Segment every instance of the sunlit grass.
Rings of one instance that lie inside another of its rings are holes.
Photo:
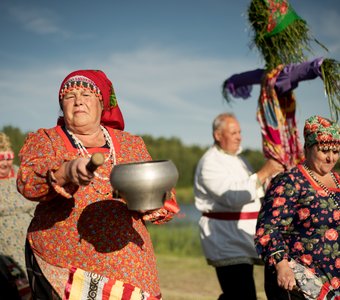
[[[176,188],[176,197],[178,202],[181,203],[189,204],[194,202],[194,196],[193,189],[190,185],[190,187],[186,187]]]
[[[200,244],[198,227],[197,224],[187,223],[178,223],[172,224],[171,223],[161,225],[157,225],[149,224],[148,227],[152,240],[156,254],[168,255],[185,256],[197,256],[195,257],[202,256],[201,244]]]

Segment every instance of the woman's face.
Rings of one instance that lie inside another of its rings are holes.
[[[64,115],[64,119],[67,127],[75,132],[79,131],[83,131],[90,130],[95,127],[99,126],[102,112],[103,108],[101,99],[100,99],[92,92],[81,88],[79,89],[74,89],[67,93],[64,97],[62,101],[62,108]]]
[[[13,160],[1,160],[0,163],[0,178],[4,178],[8,177],[11,169],[12,168]]]
[[[320,175],[325,175],[328,173],[333,169],[339,158],[339,151],[327,150],[328,151],[322,150],[318,150],[318,145],[316,144],[311,147],[306,149],[306,161],[309,167],[314,171]]]

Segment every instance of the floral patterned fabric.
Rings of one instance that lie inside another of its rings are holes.
[[[292,23],[300,18],[289,4],[287,0],[265,0],[266,6],[267,4],[269,14],[268,19],[267,32],[263,35],[266,37],[270,37],[279,33],[283,31]]]
[[[289,92],[283,95],[279,98],[275,89],[275,84],[280,73],[285,65],[281,65],[267,73],[265,78],[261,85],[261,90],[257,112],[257,119],[261,127],[263,150],[265,157],[275,159],[284,165],[288,170],[295,166],[304,159],[304,156],[297,129],[295,116],[296,102],[293,92]]]
[[[17,191],[16,184],[16,178],[18,167],[14,166],[9,178],[0,179],[0,251],[0,255],[8,256],[12,258],[20,267],[24,271],[26,270],[25,263],[25,256],[24,251],[27,229],[33,216],[36,205],[36,203],[27,200]]]
[[[315,144],[318,144],[318,149],[322,149],[326,151],[330,150],[335,151],[340,151],[340,132],[339,125],[335,122],[317,115],[311,117],[306,120],[304,128],[305,146],[308,148]]]
[[[49,181],[49,174],[58,169],[63,162],[80,157],[61,127],[49,129],[41,129],[29,135],[20,153],[21,163],[18,178],[18,189],[25,197],[40,201],[28,232],[28,239],[43,273],[61,296],[68,279],[68,270],[78,268],[133,285],[156,297],[160,295],[160,291],[156,266],[156,261],[150,237],[144,222],[140,213],[128,210],[123,199],[114,198],[112,188],[108,179],[112,168],[112,161],[108,160],[96,170],[100,177],[96,176],[89,185],[80,187],[71,185],[64,186],[66,192],[74,196],[68,200],[56,191]],[[123,131],[107,128],[112,138],[115,149],[117,164],[131,162],[146,161],[151,159],[142,139]],[[102,152],[108,156],[109,148],[90,148],[88,153]],[[171,216],[172,212],[164,211]],[[164,218],[164,212],[160,217]]]
[[[314,273],[321,278],[324,283],[330,283],[336,291],[339,291],[340,283],[339,275],[340,271],[339,233],[340,229],[340,211],[335,202],[339,203],[340,189],[329,189],[336,194],[335,200],[329,197],[323,189],[315,184],[302,166],[298,165],[289,172],[282,173],[273,179],[270,187],[266,193],[258,219],[255,239],[256,249],[266,263],[273,265],[285,258],[292,258],[308,268]],[[340,182],[339,174],[334,173],[338,182]]]
[[[313,300],[318,299],[318,295],[319,296],[322,289],[323,284],[319,277],[316,276],[310,269],[305,267],[304,265],[297,263],[294,259],[290,259],[289,263],[289,267],[293,270],[296,282],[297,282],[297,286],[303,291],[304,297],[308,300]]]

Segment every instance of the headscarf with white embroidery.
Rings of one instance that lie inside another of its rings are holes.
[[[124,128],[124,120],[122,114],[118,105],[115,93],[113,87],[112,82],[108,78],[104,72],[100,70],[79,70],[71,73],[64,79],[60,87],[59,94],[59,102],[62,100],[66,93],[73,89],[78,89],[80,88],[87,89],[96,94],[103,102],[103,112],[101,118],[101,124],[110,127],[121,130],[125,129]],[[58,121],[58,125],[63,125],[64,121],[63,117],[59,117]]]

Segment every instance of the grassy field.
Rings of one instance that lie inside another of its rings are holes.
[[[164,300],[216,300],[218,297],[221,291],[218,283],[214,268],[207,265],[205,259],[202,257],[180,257],[158,254],[157,258],[160,281],[161,288]],[[255,266],[254,275],[256,284],[258,300],[266,300],[266,299],[263,289],[263,266]]]
[[[156,253],[158,270],[159,272],[161,289],[164,300],[216,300],[221,292],[214,267],[207,265],[201,247],[199,236],[199,232],[197,224],[188,222],[170,222],[167,224],[158,226],[152,225],[148,226]],[[263,267],[259,266],[255,266],[254,275],[257,291],[258,300],[266,300],[263,287]]]

